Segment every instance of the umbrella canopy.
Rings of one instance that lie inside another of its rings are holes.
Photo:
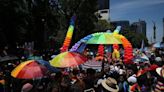
[[[146,63],[146,62],[149,63],[149,59],[144,53],[140,53],[142,54],[140,55],[135,58],[134,59],[133,61],[137,63],[141,62]]]
[[[141,58],[146,60],[149,61],[149,58],[144,54],[142,54]]]
[[[3,56],[5,57],[0,57],[0,62],[11,61],[20,59],[18,57],[14,56]]]
[[[43,58],[40,56],[30,56],[26,59],[31,60],[41,60]]]
[[[83,64],[82,63],[82,67],[84,70],[90,68],[100,71],[101,71],[102,67],[102,62],[91,60],[89,61],[88,61]],[[109,66],[105,64],[105,66],[103,67],[107,68]]]
[[[136,63],[142,62],[143,63],[147,63],[145,62],[149,63],[149,61],[143,58],[135,58],[133,61]]]
[[[47,68],[41,65],[33,60],[29,60],[31,61],[26,61],[20,64],[11,72],[11,76],[15,77],[13,78],[28,79],[33,79],[40,78],[46,76],[46,74]]]
[[[86,60],[87,62],[87,57],[84,56],[78,53],[72,52],[64,52],[58,55],[50,61],[50,64],[55,67],[59,67],[62,68],[76,66],[81,64],[85,62]]]
[[[164,48],[164,43],[158,42],[157,42],[153,44],[153,47],[156,48]]]
[[[153,47],[158,48],[162,47],[161,46],[161,44],[162,43],[158,42],[154,44]]]
[[[122,44],[122,43],[121,39],[114,35],[115,34],[105,33],[96,33],[98,34],[93,34],[92,38],[91,38],[87,41],[85,42],[88,44]]]
[[[59,72],[60,70],[56,68],[51,66],[49,62],[44,60],[36,60],[36,62],[37,62],[44,66],[49,70],[53,72]]]

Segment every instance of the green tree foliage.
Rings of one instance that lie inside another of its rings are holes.
[[[57,17],[60,16],[60,15],[56,13],[56,12],[50,5],[48,1],[49,0],[1,0],[0,3],[0,35],[4,35],[2,38],[2,36],[0,37],[6,41],[0,42],[2,43],[14,46],[17,44],[15,43],[23,43],[26,41],[35,41],[35,44],[37,48],[43,48],[45,44],[44,42],[47,40],[49,34],[57,35],[56,34],[58,29],[59,29]]]
[[[24,36],[27,31],[27,27],[28,23],[27,21],[28,17],[28,10],[26,4],[27,3],[23,0],[19,0],[19,2],[14,0],[1,0],[0,3],[0,23],[1,33],[5,36],[6,40],[5,38],[5,44],[9,44],[13,46],[16,43],[14,42],[18,42],[25,39]]]
[[[76,31],[76,35],[75,35],[77,39],[75,40],[77,41],[83,37],[92,33],[93,33],[93,32],[95,28],[95,22],[97,22],[97,15],[96,17],[95,12],[97,12],[98,8],[97,0],[84,0],[80,7],[79,8],[77,15],[78,19],[77,20],[77,26],[78,30]]]
[[[34,46],[39,47],[41,47],[37,49],[48,48],[49,39],[48,39],[50,35],[56,36],[57,34],[57,32],[60,26],[58,25],[59,23],[58,17],[60,16],[54,8],[50,6],[50,2],[49,4],[48,0],[33,0],[35,1],[31,2],[32,6],[30,6],[31,12],[32,20],[31,24],[32,22],[31,29],[34,31],[29,35],[32,35],[32,39],[34,39],[36,45]]]
[[[95,12],[98,10],[97,5],[97,0],[60,0],[59,2],[60,10],[62,11],[61,16],[59,19],[61,20],[59,24],[61,27],[59,31],[63,31],[63,35],[64,33],[65,35],[68,28],[70,19],[74,14],[76,17],[76,21],[75,28],[72,41],[71,40],[72,44],[73,44],[85,36],[93,32],[91,31],[94,31],[95,27],[95,23],[97,20],[97,16],[96,18]],[[63,39],[62,43],[64,41]]]
[[[95,23],[96,26],[94,31],[97,32],[103,31],[104,32],[108,30],[114,30],[114,26],[113,26],[108,22],[105,20],[97,20],[99,21]]]
[[[120,33],[124,35],[131,43],[134,48],[141,48],[142,40],[144,41],[144,45],[147,46],[148,46],[148,40],[147,39],[143,34],[134,32],[133,30],[129,30],[131,29],[129,28],[126,29],[121,31]]]
[[[109,25],[108,21],[102,20],[98,20],[97,16],[96,16],[95,12],[97,12],[98,8],[97,0],[55,0],[53,1],[58,1],[55,5],[51,5],[50,0],[0,0],[0,38],[2,39],[0,42],[2,44],[8,44],[14,46],[15,46],[16,42],[18,43],[22,43],[26,41],[35,41],[35,45],[38,49],[47,48],[47,46],[51,41],[52,40],[59,45],[62,45],[65,36],[68,29],[70,18],[74,15],[77,17],[76,22],[75,29],[72,42],[74,43],[76,42],[85,36],[92,33],[100,31],[104,31],[108,29],[110,29],[114,30],[112,25]],[[147,39],[141,34],[137,34],[133,32],[127,28],[126,30],[123,30],[122,34],[126,36],[132,43],[134,47],[139,47],[141,43],[141,42],[143,38],[147,44]],[[60,39],[56,40],[55,37],[58,35],[56,34],[61,35]]]

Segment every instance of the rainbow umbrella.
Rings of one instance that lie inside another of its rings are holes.
[[[78,53],[72,52],[64,52],[58,55],[50,61],[50,65],[55,66],[53,67],[58,67],[63,68],[76,66],[82,64],[86,61],[87,61],[87,57],[84,56]]]
[[[26,79],[33,79],[40,78],[46,76],[46,74],[47,68],[37,62],[34,61],[36,60],[29,60],[31,61],[26,61],[20,64],[11,72],[11,76],[15,77],[13,78]]]
[[[60,72],[60,70],[56,68],[51,66],[49,62],[44,60],[37,60],[35,61],[42,65],[46,67],[49,71],[54,72]]]
[[[87,42],[86,40],[86,44],[122,44],[122,43],[121,39],[117,36],[113,34],[109,33],[95,33],[97,34],[93,34],[93,35]]]

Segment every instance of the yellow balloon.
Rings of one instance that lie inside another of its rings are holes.
[[[114,49],[114,50],[112,54],[112,58],[119,59],[120,58],[120,54],[118,50]]]

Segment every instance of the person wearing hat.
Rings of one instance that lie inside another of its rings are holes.
[[[136,75],[133,75],[129,77],[128,76],[127,81],[124,82],[123,85],[124,92],[140,92],[140,88],[137,82],[137,80]]]
[[[119,86],[118,88],[117,81],[113,78],[109,77],[106,79],[102,80],[101,84],[102,86],[102,92],[118,92],[119,90]]]
[[[157,78],[157,82],[154,89],[154,92],[164,92],[164,64],[162,67],[156,68],[156,73],[158,74]]]

